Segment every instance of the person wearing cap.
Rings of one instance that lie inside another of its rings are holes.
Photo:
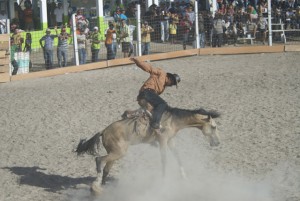
[[[130,60],[134,62],[137,66],[146,72],[150,73],[150,76],[144,83],[140,89],[137,99],[138,102],[141,107],[145,108],[148,103],[153,107],[152,116],[150,122],[150,126],[160,135],[160,122],[163,114],[168,105],[167,106],[167,102],[162,99],[159,95],[163,93],[166,87],[175,86],[180,82],[180,78],[178,74],[167,73],[160,68],[155,68],[149,63],[144,62],[137,58],[130,58]]]
[[[52,68],[53,66],[53,43],[55,38],[58,37],[56,33],[56,35],[51,34],[51,30],[48,28],[47,27],[46,34],[40,39],[39,43],[43,50],[45,63],[46,67],[47,70]],[[55,27],[55,31],[57,32],[57,27]]]
[[[97,62],[99,59],[100,44],[101,40],[98,27],[95,26],[93,29],[93,31],[89,37],[90,40],[91,38],[91,47],[92,59],[91,57],[92,62]]]

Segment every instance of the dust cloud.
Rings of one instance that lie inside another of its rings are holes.
[[[116,180],[111,182],[104,187],[103,194],[99,197],[89,197],[89,190],[80,190],[73,194],[71,200],[74,201],[84,200],[89,201],[166,201],[224,201],[269,201],[273,200],[271,196],[271,184],[267,181],[256,181],[239,175],[233,172],[226,172],[216,165],[211,159],[212,156],[222,151],[222,147],[214,149],[209,147],[208,143],[204,140],[203,136],[195,136],[188,140],[183,137],[179,138],[178,148],[187,176],[187,180],[181,177],[179,166],[172,154],[168,151],[168,161],[166,169],[166,175],[162,178],[162,168],[160,160],[159,148],[148,145],[138,145],[130,147],[129,151],[125,158],[121,160],[121,164],[115,176]],[[198,141],[196,147],[194,141]]]

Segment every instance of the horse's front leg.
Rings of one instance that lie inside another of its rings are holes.
[[[175,145],[175,141],[174,138],[170,139],[168,142],[168,146],[175,158],[176,159],[179,166],[181,175],[183,179],[187,179],[186,174],[184,168],[182,164],[182,162],[180,158],[177,150]]]

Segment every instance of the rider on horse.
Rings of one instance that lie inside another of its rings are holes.
[[[152,118],[150,122],[150,126],[160,135],[160,121],[163,113],[167,107],[167,103],[159,95],[166,89],[164,87],[177,85],[181,80],[178,74],[167,73],[161,69],[153,67],[150,63],[143,62],[137,58],[131,58],[130,60],[134,62],[140,68],[150,74],[150,77],[146,80],[141,88],[137,97],[137,102],[138,100],[139,105],[145,108],[145,102],[150,104],[153,108],[152,113]]]

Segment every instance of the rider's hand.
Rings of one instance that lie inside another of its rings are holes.
[[[136,60],[137,59],[133,57],[129,59],[131,60],[129,61],[131,61],[135,62]]]

